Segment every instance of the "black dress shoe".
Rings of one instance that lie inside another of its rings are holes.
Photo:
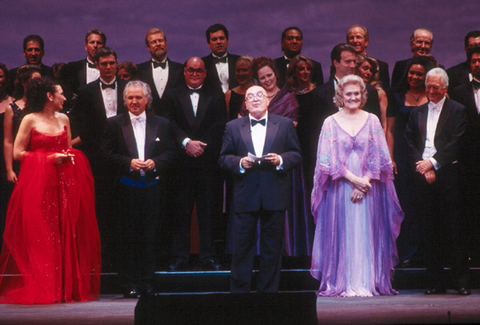
[[[465,288],[461,288],[457,290],[458,294],[461,295],[465,295],[463,296],[470,295],[471,295],[471,293],[470,289]]]
[[[172,272],[184,270],[186,269],[187,264],[186,262],[177,260],[173,263],[169,265],[169,271]]]
[[[219,271],[221,267],[221,265],[215,258],[212,258],[202,261],[202,265],[205,271],[206,270],[210,270]]]
[[[425,291],[425,295],[433,295],[442,294],[446,294],[446,289],[442,288],[430,288],[432,289],[428,289]]]
[[[124,298],[137,298],[141,295],[140,294],[136,289],[133,289],[129,291],[124,293]]]

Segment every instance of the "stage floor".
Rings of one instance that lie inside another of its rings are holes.
[[[427,296],[423,295],[423,290],[401,290],[399,295],[363,298],[358,297],[350,298],[329,298],[321,297],[317,298],[317,308],[318,324],[380,324],[395,323],[409,324],[428,323],[433,324],[466,323],[480,323],[480,290],[473,290],[471,296],[457,296],[454,291],[449,291],[447,295]],[[47,324],[51,325],[62,324],[77,325],[82,324],[114,325],[133,324],[136,299],[124,299],[119,295],[102,295],[99,301],[65,304],[28,306],[18,305],[0,305],[0,324],[12,325],[16,324],[29,325]],[[200,319],[198,324],[202,324]]]

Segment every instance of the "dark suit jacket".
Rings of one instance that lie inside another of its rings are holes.
[[[138,182],[140,178],[140,171],[131,171],[131,159],[139,157],[136,144],[134,133],[128,112],[109,118],[106,123],[106,131],[102,143],[102,152],[112,165],[112,168],[116,170],[118,176],[125,176],[134,181]],[[147,113],[145,144],[145,160],[152,159],[155,163],[155,169],[145,174],[147,183],[158,177],[174,162],[176,149],[171,130],[169,121],[164,118]]]
[[[151,106],[154,111],[156,115],[162,115],[161,111],[162,109],[161,100],[158,93],[154,83],[151,60],[146,61],[137,65],[138,70],[140,79],[148,84],[151,88],[153,100]],[[174,62],[167,58],[169,71],[168,79],[165,90],[181,86],[184,82],[183,69],[183,65],[179,63]]]
[[[69,73],[71,74],[71,90],[75,93],[77,93],[79,88],[85,85],[86,85],[86,68],[87,58],[77,61],[70,62],[67,64],[69,69]]]
[[[204,62],[206,69],[207,73],[205,81],[205,86],[207,86],[215,91],[219,92],[223,94],[223,91],[221,85],[220,79],[219,79],[215,65],[214,57],[210,54],[202,58]],[[239,57],[239,55],[232,54],[228,53],[227,56],[228,60],[229,80],[229,89],[235,88],[238,84],[235,77],[235,65],[236,61]]]
[[[105,128],[106,114],[101,90],[100,89],[100,78],[84,86],[79,89],[78,98],[77,112],[76,116],[78,116],[80,129],[79,133],[82,140],[82,150],[84,149],[88,153],[99,150],[99,142],[104,132]],[[126,81],[117,78],[117,115],[126,112],[123,99],[123,93],[126,83]]]
[[[322,124],[326,117],[339,111],[333,102],[333,98],[335,94],[334,83],[333,81],[329,81],[318,88],[318,95],[321,100],[321,118]],[[368,112],[375,114],[379,119],[381,118],[380,113],[380,106],[378,98],[378,94],[377,90],[373,87],[367,84],[367,90],[368,98],[364,108],[363,109]]]
[[[466,129],[467,121],[465,107],[459,103],[447,98],[441,112],[436,129],[434,144],[437,151],[432,157],[440,164],[441,168],[447,166],[460,159],[460,147],[462,139]],[[428,103],[412,110],[405,131],[405,136],[409,149],[409,160],[412,171],[415,170],[415,162],[422,160],[422,155],[425,148],[426,130],[428,111]]]
[[[389,70],[388,63],[385,62],[380,60],[376,59],[379,65],[379,80],[382,84],[382,87],[387,93],[390,88],[390,83]],[[329,80],[333,80],[336,71],[334,66],[332,65],[331,64],[330,71],[330,75]]]
[[[275,59],[275,63],[278,74],[277,82],[278,88],[282,88],[285,83],[286,77],[287,66],[287,62],[283,56]],[[324,82],[322,67],[320,63],[316,61],[312,60],[313,68],[312,67],[311,78],[312,82],[319,86],[323,84]]]
[[[199,92],[200,96],[197,111],[196,117],[194,116],[188,86],[183,86],[167,90],[164,96],[164,116],[171,122],[176,143],[178,148],[181,148],[183,140],[187,137],[193,140],[199,140],[208,144],[204,150],[204,154],[196,158],[191,157],[186,154],[185,150],[181,150],[179,165],[186,167],[206,167],[210,164],[216,164],[221,147],[222,137],[227,119],[226,106],[223,93],[213,92],[204,85]]]
[[[457,65],[450,68],[446,71],[448,75],[449,79],[449,95],[452,96],[454,89],[458,86],[465,83],[469,83],[471,81],[469,80],[470,68],[469,63],[465,61]]]
[[[267,130],[263,154],[274,153],[281,155],[283,162],[283,170],[276,170],[276,166],[269,164],[256,165],[252,168],[245,170],[245,173],[240,173],[239,164],[241,159],[249,153],[255,153],[252,140],[249,120],[248,116],[228,122],[226,127],[219,162],[220,166],[234,174],[234,206],[235,212],[247,212],[258,211],[262,208],[266,210],[285,210],[291,200],[291,187],[290,170],[301,163],[301,157],[300,148],[294,125],[290,119],[273,114],[268,114]]]

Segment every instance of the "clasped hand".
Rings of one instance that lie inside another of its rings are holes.
[[[268,153],[266,157],[265,158],[264,162],[277,166],[280,164],[280,158],[278,154],[274,153]],[[255,162],[251,160],[248,156],[241,158],[241,164],[242,168],[247,169],[252,168],[255,163]]]
[[[370,181],[370,179],[366,176],[360,177],[353,175],[350,181],[350,182],[354,187],[354,189],[350,198],[352,202],[361,202],[371,186]]]
[[[61,153],[57,153],[53,154],[53,161],[54,165],[59,165],[63,163],[67,160],[69,160],[73,163],[71,164],[75,164],[74,159],[74,154],[68,152],[68,151],[64,151]]]
[[[144,161],[140,159],[136,158],[131,160],[131,169],[135,171],[139,171],[142,170],[145,172],[151,171],[151,170],[155,169],[155,163],[152,159],[148,159],[145,161]]]
[[[204,149],[207,145],[208,144],[201,141],[195,140],[190,140],[186,146],[186,153],[190,156],[195,158],[200,156],[204,153]]]

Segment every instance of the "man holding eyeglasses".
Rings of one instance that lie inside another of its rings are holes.
[[[185,63],[184,72],[185,85],[165,91],[165,117],[171,121],[175,139],[178,147],[181,151],[173,173],[172,189],[176,208],[173,215],[173,249],[174,261],[169,268],[171,272],[186,268],[190,253],[190,225],[192,212],[195,204],[197,213],[200,242],[199,257],[205,269],[217,270],[221,267],[215,256],[212,235],[212,226],[215,217],[221,217],[222,181],[217,163],[221,146],[222,136],[227,118],[225,101],[223,95],[205,86],[206,71],[204,62],[199,57],[193,57]]]
[[[301,163],[300,148],[294,125],[291,119],[268,113],[269,100],[264,89],[259,86],[252,86],[247,90],[245,100],[248,116],[229,122],[226,127],[219,162],[220,166],[234,174],[234,196],[233,247],[230,289],[232,293],[246,293],[250,292],[257,224],[260,219],[260,256],[261,254],[257,286],[257,292],[277,292],[279,284],[284,232],[285,214],[291,193],[291,181],[289,171]]]

